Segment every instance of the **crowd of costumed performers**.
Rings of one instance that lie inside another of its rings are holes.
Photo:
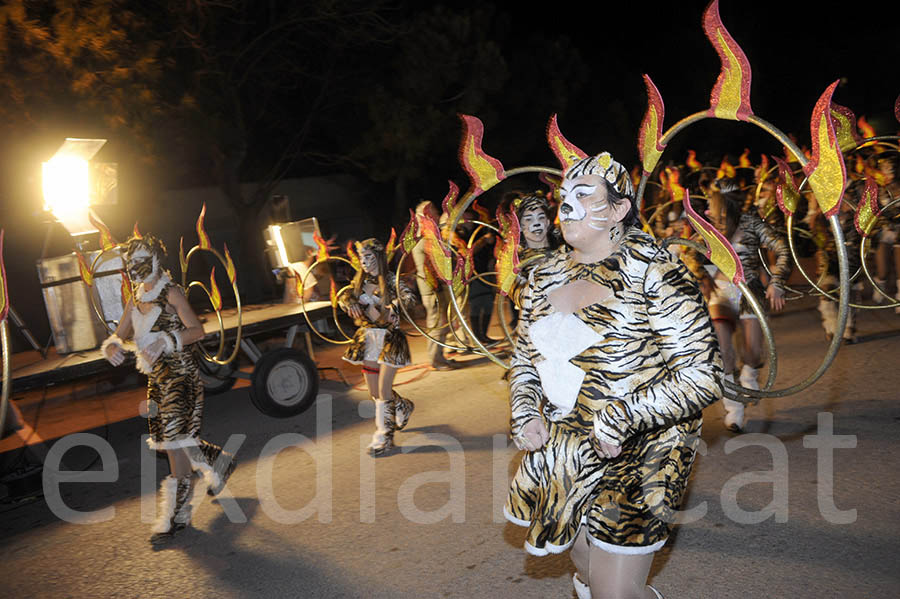
[[[641,164],[630,170],[608,152],[586,153],[563,136],[554,115],[545,133],[558,167],[522,167],[510,171],[482,149],[484,126],[476,117],[463,115],[462,165],[472,184],[463,195],[453,182],[440,206],[421,200],[401,234],[346,243],[343,256],[316,235],[319,251],[308,269],[335,259],[351,266],[347,280],[332,285],[331,303],[346,362],[360,367],[375,410],[375,431],[367,450],[374,458],[393,454],[395,432],[406,427],[416,406],[394,390],[396,372],[412,363],[408,335],[425,337],[428,367],[447,372],[463,366],[448,354],[477,353],[503,367],[509,389],[510,435],[522,453],[502,512],[509,521],[526,528],[524,549],[535,557],[571,551],[576,596],[658,599],[663,595],[647,583],[653,557],[666,543],[687,487],[701,435],[703,409],[722,399],[727,429],[739,434],[745,427],[745,405],[798,393],[820,378],[842,343],[856,343],[855,314],[862,309],[900,309],[900,184],[897,180],[900,135],[879,135],[834,99],[837,81],[825,89],[812,111],[809,149],[755,115],[750,106],[750,67],[743,52],[723,26],[714,0],[703,15],[703,29],[724,63],[706,108],[665,132],[662,96],[647,75],[648,108],[637,139]],[[210,495],[221,491],[236,465],[233,456],[199,437],[204,393],[191,347],[203,338],[203,329],[181,286],[165,270],[166,251],[159,239],[136,233],[122,246],[128,281],[122,320],[101,348],[112,365],[123,364],[126,350],[135,352],[138,368],[148,376],[149,444],[168,453],[171,472],[160,489],[161,516],[154,527],[154,540],[166,539],[190,522],[195,473],[206,476]],[[803,381],[785,389],[775,388],[777,359],[768,317],[800,297],[816,297],[825,335],[822,364]],[[665,152],[674,135],[703,119],[738,121],[763,128],[785,150],[781,156],[760,153],[704,160],[691,150],[683,164]],[[492,213],[478,203],[484,193],[515,175],[531,174],[539,180],[503,194]],[[419,301],[425,310],[424,326],[413,315]],[[225,262],[237,294],[231,256]]]

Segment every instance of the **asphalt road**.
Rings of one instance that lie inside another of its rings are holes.
[[[571,562],[566,554],[536,559],[523,552],[524,530],[504,521],[501,512],[507,480],[516,465],[517,451],[506,442],[508,407],[500,368],[476,359],[461,371],[432,373],[396,388],[418,406],[406,430],[396,436],[403,451],[374,461],[363,453],[373,428],[366,392],[323,380],[317,405],[297,418],[273,419],[256,412],[242,388],[207,400],[203,435],[215,442],[240,442],[239,466],[221,499],[200,498],[192,526],[161,551],[147,543],[156,487],[166,467],[141,445],[145,421],[137,417],[89,431],[90,437],[65,437],[50,446],[74,445],[63,456],[64,468],[106,470],[86,473],[102,482],[62,482],[58,502],[45,484],[44,499],[2,509],[0,523],[0,596],[13,598],[296,598],[571,597]],[[750,408],[747,434],[735,437],[723,429],[721,405],[710,406],[704,415],[705,453],[698,458],[685,508],[689,517],[655,559],[651,581],[670,599],[899,597],[900,503],[900,403],[900,317],[882,311],[863,315],[859,327],[862,343],[843,348],[823,379],[805,392]],[[814,371],[825,350],[815,310],[790,312],[772,320],[779,349],[778,388],[792,385]],[[80,524],[60,519],[60,504],[82,513]],[[105,461],[86,442],[101,446]]]

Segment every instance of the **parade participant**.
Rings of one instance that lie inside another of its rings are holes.
[[[712,223],[731,243],[742,265],[747,286],[763,306],[767,302],[771,309],[777,311],[784,307],[784,282],[789,275],[791,266],[789,249],[785,240],[755,213],[741,212],[745,197],[732,179],[719,179],[710,194],[707,213]],[[701,261],[696,251],[687,251],[684,260],[700,281],[703,293],[707,300],[720,345],[725,369],[725,378],[733,382],[737,359],[732,337],[740,321],[744,340],[742,356],[743,362],[739,377],[740,384],[749,389],[759,389],[758,376],[764,362],[762,329],[756,316],[736,285],[719,272],[714,265],[699,266]],[[743,403],[723,397],[726,428],[739,434],[743,429],[745,417]],[[776,260],[768,286],[764,287],[760,277],[761,261],[759,251],[762,246],[775,254]]]
[[[410,352],[406,337],[400,327],[400,301],[408,308],[415,302],[415,295],[401,278],[399,288],[395,288],[395,278],[388,269],[384,245],[376,239],[371,238],[355,244],[361,265],[347,291],[338,298],[340,307],[353,318],[358,328],[342,359],[352,364],[361,365],[370,395],[375,404],[376,431],[368,448],[370,455],[377,457],[387,454],[394,446],[393,440],[394,432],[405,427],[414,408],[413,402],[400,396],[393,388],[393,382],[397,369],[410,364]]]
[[[520,239],[519,260],[521,268],[518,274],[517,283],[510,295],[517,307],[520,303],[521,293],[527,283],[529,273],[562,244],[561,234],[554,224],[554,215],[550,204],[545,197],[535,194],[529,194],[515,200],[513,205],[515,209],[520,228]]]
[[[148,377],[147,410],[150,435],[147,442],[152,449],[166,451],[171,472],[162,482],[159,494],[161,510],[154,525],[151,541],[157,542],[170,537],[190,523],[194,488],[193,475],[195,470],[202,473],[208,485],[207,492],[213,496],[222,491],[235,466],[234,458],[217,446],[199,438],[204,400],[204,392],[196,360],[189,346],[204,337],[202,324],[190,306],[182,288],[171,280],[171,276],[162,266],[166,256],[165,244],[151,235],[130,238],[125,244],[125,261],[128,276],[134,289],[133,300],[127,303],[116,332],[103,342],[101,350],[105,358],[116,367],[125,360],[125,340],[132,336],[137,347],[135,354],[137,369]]]
[[[512,482],[504,513],[511,522],[528,527],[525,549],[534,556],[571,550],[577,570],[574,581],[579,598],[659,598],[661,594],[646,584],[653,556],[665,543],[688,481],[700,435],[702,409],[721,397],[721,361],[714,332],[699,289],[683,265],[639,228],[634,191],[627,170],[607,153],[577,161],[564,172],[559,213],[563,237],[571,249],[558,250],[532,271],[524,293],[510,375],[511,429],[516,446],[527,451]]]
[[[818,284],[823,290],[833,293],[836,298],[839,285],[839,271],[836,245],[834,237],[830,234],[828,222],[820,211],[816,211],[811,230],[813,239],[819,246],[815,256],[818,273]],[[841,334],[845,344],[852,344],[857,341],[855,324],[856,308],[848,307],[848,318],[843,332],[837,331],[838,305],[834,298],[830,299],[820,295],[818,305],[826,338],[829,342],[837,334]],[[838,218],[843,234],[848,257],[848,271],[854,274],[860,267],[860,251],[861,237],[854,223],[854,210],[851,204],[842,200],[838,214]],[[861,277],[850,285],[850,303],[858,303],[861,297],[863,283]],[[859,182],[849,187],[845,196],[857,196],[857,201],[861,201],[863,186]]]
[[[426,271],[428,267],[425,251],[425,241],[421,238],[413,248],[412,255],[416,268],[416,279],[422,302],[426,315],[426,333],[441,343],[445,343],[449,334],[446,309],[450,303],[448,287],[434,277],[435,283],[434,288],[430,283]],[[459,363],[444,356],[443,347],[431,339],[427,340],[427,352],[430,365],[432,369],[442,371],[451,370],[460,367]],[[417,219],[423,218],[427,212],[434,212],[430,201],[424,200],[417,205],[415,213]]]
[[[900,181],[896,177],[896,172],[899,160],[896,153],[886,153],[879,156],[876,163],[878,171],[881,175],[881,184],[879,188],[879,203],[882,208],[882,225],[878,235],[878,243],[875,254],[876,258],[876,275],[874,282],[881,290],[885,291],[892,264],[896,280],[896,299],[900,301],[900,205],[894,202],[900,199]],[[875,303],[881,303],[890,300],[876,290],[871,297]],[[900,315],[900,305],[894,310]]]

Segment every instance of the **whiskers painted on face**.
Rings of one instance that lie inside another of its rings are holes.
[[[608,207],[608,202],[604,200],[597,200],[592,202],[589,209],[593,212],[597,212],[604,209]]]

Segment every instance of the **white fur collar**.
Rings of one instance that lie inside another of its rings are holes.
[[[139,284],[138,293],[141,302],[151,302],[155,300],[166,285],[171,282],[171,279],[165,271],[161,273],[155,285],[149,290],[145,289],[144,283]]]

